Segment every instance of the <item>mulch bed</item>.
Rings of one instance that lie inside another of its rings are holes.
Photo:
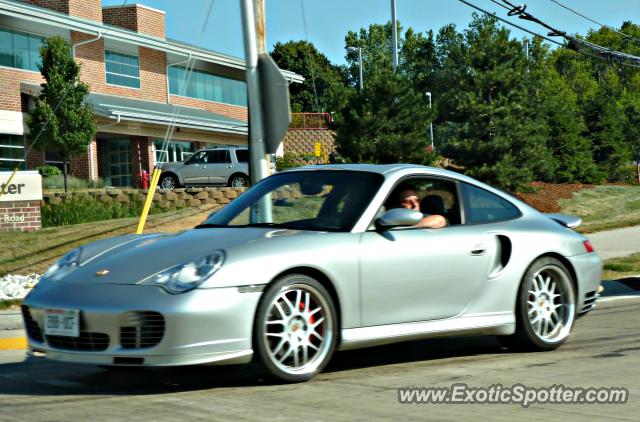
[[[594,187],[593,185],[581,184],[552,184],[541,182],[533,182],[532,185],[536,192],[518,193],[513,194],[518,198],[539,211],[547,213],[558,213],[561,209],[558,200],[571,198],[573,193],[582,189]]]

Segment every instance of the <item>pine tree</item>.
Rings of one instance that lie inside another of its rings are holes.
[[[349,98],[345,106],[336,116],[336,143],[341,156],[351,162],[394,163],[400,162],[419,164],[430,164],[435,156],[429,152],[429,124],[431,120],[431,113],[424,93],[416,90],[410,81],[388,70],[382,71],[367,82],[362,92],[355,92]]]
[[[509,39],[509,31],[498,26],[494,18],[475,16],[469,27],[464,33],[464,40],[455,33],[455,27],[445,28],[438,37],[439,54],[441,61],[439,86],[445,91],[441,94],[444,111],[448,114],[441,117],[454,123],[450,137],[444,144],[443,153],[465,168],[466,174],[511,190],[524,188],[535,179],[549,179],[553,174],[553,161],[546,145],[548,128],[541,112],[536,108],[531,92],[527,89],[526,62],[521,42]]]

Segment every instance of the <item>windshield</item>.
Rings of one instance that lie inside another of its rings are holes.
[[[383,181],[383,176],[378,174],[358,171],[321,170],[319,171],[293,171],[274,175],[258,183],[220,211],[211,216],[199,227],[224,226],[265,226],[304,230],[337,231],[350,231],[364,211]],[[258,213],[258,204],[262,199],[271,203],[271,218],[262,218]]]

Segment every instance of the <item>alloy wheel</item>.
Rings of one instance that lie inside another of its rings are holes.
[[[545,342],[554,343],[562,340],[568,336],[573,324],[575,311],[575,300],[572,286],[568,276],[563,270],[553,265],[547,265],[538,270],[530,280],[527,301],[527,312],[529,325],[537,337]]]
[[[329,309],[329,305],[321,293],[312,286],[304,284],[295,284],[283,287],[270,304],[265,323],[263,340],[270,359],[274,365],[284,372],[292,375],[312,373],[324,362],[331,350],[335,333],[335,322]]]
[[[172,177],[168,176],[166,177],[164,177],[161,182],[161,188],[166,189],[174,189],[175,187],[175,182]]]

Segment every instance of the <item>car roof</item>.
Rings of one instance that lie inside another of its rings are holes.
[[[335,164],[313,165],[295,168],[292,168],[291,171],[310,171],[333,170],[360,171],[376,173],[389,177],[397,173],[405,174],[418,173],[434,175],[438,176],[454,177],[458,179],[474,180],[465,175],[441,168],[411,164],[395,163],[397,164]]]
[[[248,149],[248,147],[244,146],[229,146],[222,145],[218,146],[207,146],[200,149],[201,150],[207,150],[226,149]]]

